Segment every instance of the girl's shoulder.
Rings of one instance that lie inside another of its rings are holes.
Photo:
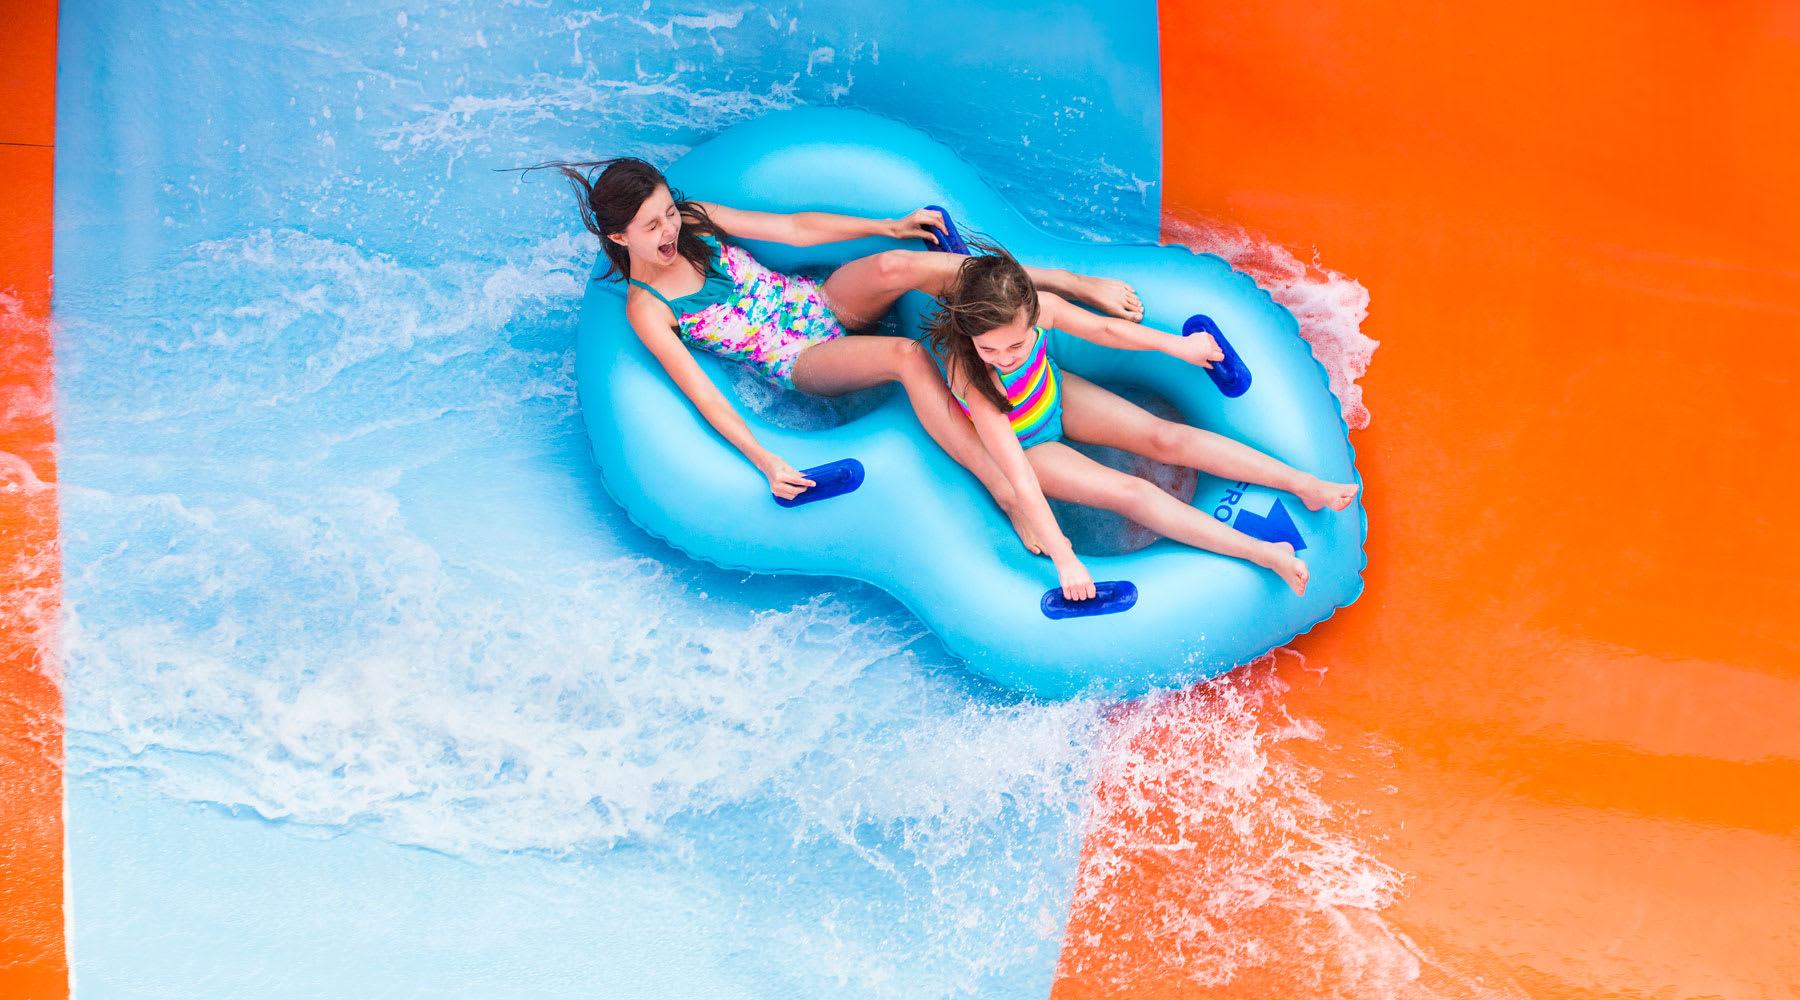
[[[672,309],[662,297],[647,285],[631,284],[627,288],[624,304],[624,312],[630,326],[642,336],[646,330],[664,328],[672,315]]]
[[[991,367],[984,364],[973,369],[969,368],[961,357],[951,354],[944,358],[944,377],[952,392],[959,400],[969,393],[980,395],[980,390],[975,384],[975,380],[983,378],[992,379],[996,377]]]

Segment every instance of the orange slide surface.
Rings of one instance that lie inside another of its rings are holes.
[[[1140,805],[1091,828],[1084,903],[1072,915],[1056,998],[1317,996],[1784,997],[1800,995],[1800,547],[1793,524],[1800,436],[1794,393],[1800,335],[1800,7],[1790,3],[1399,3],[1296,0],[1253,4],[1164,3],[1165,225],[1209,221],[1247,228],[1360,282],[1372,296],[1364,331],[1382,343],[1363,385],[1374,422],[1353,436],[1370,511],[1368,587],[1362,601],[1295,645],[1276,671],[1291,689],[1262,708],[1321,726],[1324,736],[1286,749],[1317,770],[1320,792],[1403,881],[1375,927],[1419,964],[1383,985],[1343,938],[1354,909],[1300,919],[1247,909],[1290,933],[1221,984],[1195,956],[1244,929],[1215,926],[1173,949],[1154,932],[1197,895],[1193,880],[1228,867],[1157,847],[1175,819],[1169,755],[1193,749],[1178,739],[1136,750],[1166,765],[1126,771],[1102,799]],[[1145,742],[1181,730],[1137,724]]]
[[[62,711],[54,644],[59,581],[51,380],[50,295],[56,15],[55,3],[7,1],[0,9],[0,173],[0,998],[29,1000],[67,996],[62,899]]]

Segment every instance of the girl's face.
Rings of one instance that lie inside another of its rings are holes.
[[[1012,371],[1026,360],[1034,344],[1035,332],[1027,321],[1025,309],[1020,309],[1010,323],[971,338],[978,356],[985,362],[1003,371]]]
[[[609,234],[608,238],[627,248],[632,261],[658,267],[674,263],[681,224],[681,219],[667,186],[658,186],[651,196],[645,200],[632,220],[621,233]]]

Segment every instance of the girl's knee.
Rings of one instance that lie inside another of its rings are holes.
[[[1127,514],[1143,514],[1162,502],[1166,495],[1161,488],[1146,478],[1125,477],[1125,482],[1120,483],[1120,501]]]
[[[1157,420],[1152,427],[1148,436],[1147,447],[1152,457],[1169,462],[1170,457],[1180,453],[1193,435],[1194,429],[1185,425],[1165,420]]]
[[[916,279],[918,251],[896,249],[882,252],[876,255],[875,261],[878,278],[885,285],[891,288],[909,288]]]
[[[1144,513],[1161,501],[1165,494],[1155,484],[1135,476],[1122,474],[1111,484],[1110,497],[1112,507],[1116,512],[1130,516]]]
[[[906,338],[894,337],[889,339],[894,342],[889,346],[890,363],[896,376],[904,380],[913,378],[938,380],[940,376],[936,366],[929,354],[920,343]]]

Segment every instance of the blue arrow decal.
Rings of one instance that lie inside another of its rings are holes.
[[[1289,542],[1297,552],[1305,549],[1306,545],[1298,528],[1285,508],[1280,498],[1276,498],[1268,515],[1257,515],[1241,507],[1235,518],[1235,528],[1258,539],[1271,542]]]

